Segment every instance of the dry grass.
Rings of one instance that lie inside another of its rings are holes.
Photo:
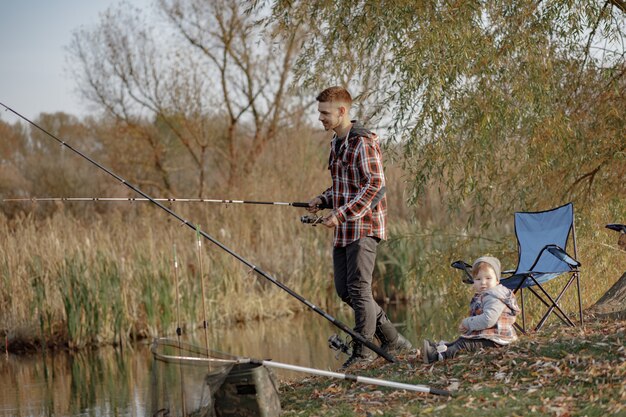
[[[2,330],[8,333],[10,339],[24,341],[69,342],[73,347],[134,337],[171,333],[178,325],[177,314],[181,317],[180,327],[195,328],[203,319],[199,266],[195,235],[192,230],[182,234],[179,225],[149,216],[139,216],[131,223],[122,219],[95,218],[87,225],[57,212],[53,217],[38,221],[29,216],[9,221],[5,218],[0,219],[0,231],[4,237],[2,256],[0,262],[3,283],[0,297]],[[301,308],[283,292],[267,284],[264,279],[248,270],[224,252],[216,249],[207,241],[202,249],[208,320],[212,322],[241,321],[293,313]],[[323,243],[311,235],[285,236],[286,230],[275,229],[274,239],[291,242],[293,250],[287,252],[276,246],[270,262],[263,262],[267,255],[260,244],[253,244],[259,237],[246,232],[236,217],[216,231],[223,241],[263,269],[277,274],[281,280],[298,292],[306,292],[324,305],[324,301],[305,278],[317,272],[311,270],[325,263],[326,251],[321,248],[304,257],[304,248]],[[173,256],[175,244],[177,253],[179,302],[177,306]]]

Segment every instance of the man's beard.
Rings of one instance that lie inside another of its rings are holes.
[[[329,131],[333,130],[337,127],[341,125],[341,118],[337,123],[333,125],[331,122],[323,123],[323,128],[324,126],[325,131]]]

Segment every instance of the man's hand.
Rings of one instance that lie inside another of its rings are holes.
[[[335,214],[332,211],[322,218],[322,224],[327,227],[329,228],[333,228],[339,226],[339,222]]]
[[[320,197],[316,197],[309,201],[309,206],[306,210],[311,213],[315,213],[319,211],[320,210],[319,206],[323,203]]]

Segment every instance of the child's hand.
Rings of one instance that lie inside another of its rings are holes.
[[[469,329],[463,325],[463,323],[462,322],[459,326],[459,331],[461,334],[465,334],[469,332]]]

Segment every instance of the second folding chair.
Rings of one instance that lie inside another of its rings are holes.
[[[501,282],[507,288],[520,293],[522,312],[522,325],[517,327],[526,333],[526,316],[524,306],[524,292],[525,288],[547,308],[534,329],[537,332],[545,323],[549,316],[553,313],[567,325],[576,326],[559,303],[566,292],[575,281],[578,304],[578,314],[581,325],[583,324],[582,307],[580,292],[580,264],[577,260],[577,251],[573,207],[572,202],[550,210],[537,212],[515,212],[515,232],[518,244],[518,264],[515,270],[503,271],[503,274],[511,274],[509,278],[502,277]],[[545,288],[544,284],[564,274],[563,285],[555,296],[550,294]],[[462,261],[456,261],[451,266],[465,271],[464,283],[472,283],[472,278],[468,268],[472,266]],[[573,256],[568,255],[566,249],[571,236]]]

